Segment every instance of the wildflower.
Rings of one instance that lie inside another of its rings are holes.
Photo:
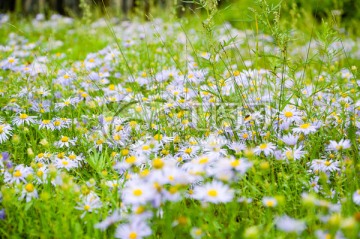
[[[202,142],[202,144],[204,151],[209,153],[216,154],[216,156],[225,155],[226,153],[227,152],[223,149],[222,148],[227,142],[226,138],[221,136],[210,135],[209,137]]]
[[[35,162],[40,163],[38,162],[43,163],[49,163],[50,161],[50,157],[51,159],[52,154],[48,153],[44,152],[46,153],[39,153],[35,158]]]
[[[200,228],[196,227],[193,227],[190,232],[190,234],[192,237],[192,238],[196,239],[200,239],[205,235],[204,231]]]
[[[360,189],[358,189],[358,190],[354,192],[353,197],[352,196],[353,201],[356,205],[360,205]]]
[[[284,110],[280,113],[280,119],[285,122],[289,123],[296,122],[300,122],[301,120],[301,112],[297,111],[295,108],[295,107],[290,106],[286,106]]]
[[[85,212],[81,215],[82,219],[86,214],[88,212],[92,212],[102,207],[102,203],[100,199],[96,194],[92,193],[90,193],[82,199],[82,201],[77,204],[79,205],[75,207],[76,209],[84,211]]]
[[[293,132],[298,133],[303,133],[304,135],[308,135],[307,134],[316,132],[316,127],[309,123],[305,123],[298,126],[298,127],[293,129]]]
[[[341,231],[337,231],[335,234],[335,235],[327,231],[321,230],[317,230],[316,229],[315,234],[318,239],[344,239],[346,238]]]
[[[275,198],[269,197],[264,197],[262,200],[264,206],[267,207],[276,207],[277,205],[277,200]]]
[[[78,166],[78,165],[75,161],[71,160],[68,158],[63,158],[61,159],[57,158],[54,163],[55,167],[59,169],[63,168],[69,171],[69,170],[73,168],[77,168]]]
[[[302,158],[304,156],[305,152],[305,151],[301,150],[303,149],[301,145],[300,147],[288,148],[289,147],[285,148],[285,149],[283,153],[283,158],[284,158],[291,161],[292,160],[298,160]]]
[[[60,129],[69,127],[70,122],[67,120],[65,119],[55,118],[52,120],[52,124],[54,128],[55,129],[60,130]]]
[[[38,198],[38,193],[35,187],[32,183],[27,183],[29,184],[26,184],[22,192],[22,194],[19,199],[20,200],[24,199],[25,198],[26,198],[26,202],[28,202],[32,200],[32,198]]]
[[[77,137],[76,137],[72,139],[66,136],[61,136],[60,140],[54,143],[55,146],[61,148],[66,147],[70,147],[71,145],[74,146],[77,140]]]
[[[314,159],[310,164],[310,162],[306,164],[310,165],[310,169],[315,172],[322,171],[323,171],[324,164],[324,160],[318,159]]]
[[[123,224],[119,226],[116,230],[115,235],[116,238],[125,239],[142,239],[142,238],[150,236],[152,232],[150,227],[144,222],[140,220],[135,220],[127,224]]]
[[[13,170],[12,173],[6,171],[4,177],[4,182],[8,183],[10,184],[15,183],[17,184],[21,182],[26,183],[26,177],[33,173],[33,169],[30,167],[26,167],[22,164],[19,164],[21,165],[17,165]]]
[[[205,185],[198,186],[194,188],[193,198],[206,202],[217,203],[223,203],[232,201],[234,194],[233,190],[230,189],[229,186],[225,185],[222,183],[217,181],[213,181],[213,182],[205,184]]]
[[[321,187],[318,183],[319,177],[316,177],[309,182],[309,183],[312,190],[314,190],[314,192],[318,193],[321,189]]]
[[[122,199],[123,203],[127,204],[131,204],[135,205],[140,204],[145,204],[150,201],[155,197],[156,193],[155,189],[148,183],[145,183],[141,181],[136,180],[132,180],[132,181],[127,182],[124,189],[123,190]]]
[[[36,116],[30,116],[25,113],[20,113],[19,115],[14,118],[12,122],[14,122],[12,123],[18,126],[27,124],[28,125],[33,124],[31,123],[35,123]]]
[[[295,135],[289,134],[288,135],[284,135],[281,139],[284,143],[290,146],[292,146],[296,144],[299,138],[300,137]]]
[[[102,221],[96,224],[95,223],[95,228],[102,230],[100,231],[105,231],[108,227],[117,222],[121,220],[122,218],[120,211],[121,210],[115,210],[113,213]]]
[[[230,162],[231,167],[236,171],[242,174],[245,174],[249,168],[250,168],[254,165],[246,159],[245,158],[241,158],[239,159],[232,159]]]
[[[266,156],[272,155],[273,154],[276,147],[275,146],[273,143],[263,143],[261,144],[255,148],[254,153],[258,155],[259,155],[263,152],[265,155]]]
[[[41,129],[54,130],[55,128],[53,124],[54,123],[50,121],[52,120],[50,120],[45,119],[41,121],[39,125],[39,129]]]
[[[77,164],[81,163],[79,162],[84,162],[84,156],[81,154],[77,155],[73,152],[70,152],[67,157],[69,157],[67,158],[73,161]]]
[[[4,220],[6,217],[5,209],[1,209],[0,212],[0,220]]]
[[[330,141],[330,142],[327,149],[330,151],[339,151],[347,149],[351,147],[351,145],[350,140],[346,139],[347,140],[341,140],[338,142],[331,140]]]
[[[77,98],[67,98],[69,99],[64,99],[64,101],[60,103],[56,103],[55,105],[55,109],[62,109],[69,106],[75,106],[80,100]]]
[[[229,144],[228,145],[228,146],[230,149],[235,151],[235,155],[236,154],[242,153],[240,152],[246,149],[246,145],[242,143],[238,142],[233,142]]]
[[[296,219],[294,219],[286,215],[282,216],[275,219],[275,224],[277,228],[278,229],[285,232],[295,232],[299,234],[306,229],[306,226],[304,222]]]
[[[0,144],[8,140],[9,138],[12,134],[12,129],[10,125],[8,124],[0,124]]]
[[[200,149],[200,147],[195,145],[184,145],[179,151],[179,152],[176,156],[176,157],[180,157],[184,159],[189,159],[194,157]]]
[[[42,165],[38,163],[39,167],[40,166],[36,171],[36,180],[38,183],[42,183],[46,182],[48,174],[48,170],[49,171],[47,166],[46,165]]]
[[[5,70],[8,69],[13,70],[15,69],[18,62],[18,59],[14,57],[10,57],[12,56],[8,57],[5,61],[4,59],[1,63],[0,61],[0,67]]]

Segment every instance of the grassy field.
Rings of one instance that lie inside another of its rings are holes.
[[[89,15],[76,19],[54,15],[47,21],[40,15],[33,19],[21,19],[14,15],[3,15],[0,20],[0,238],[313,238],[360,238],[360,168],[359,153],[360,131],[360,82],[359,77],[360,39],[351,20],[344,24],[335,17],[319,21],[305,8],[263,1],[234,3],[218,11],[209,1],[203,1],[202,11],[180,19],[158,10],[153,12],[153,21],[145,22],[137,18],[130,22],[108,15],[102,18]]]

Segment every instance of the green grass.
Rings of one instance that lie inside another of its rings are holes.
[[[57,23],[49,27],[44,27],[49,21],[36,26],[29,20],[22,20],[12,16],[11,21],[0,26],[0,45],[9,47],[8,51],[0,50],[0,139],[6,124],[10,125],[12,134],[0,143],[0,152],[9,152],[12,165],[6,166],[8,162],[0,159],[0,183],[1,191],[0,208],[5,210],[5,219],[0,221],[0,238],[113,238],[119,228],[140,218],[152,229],[149,238],[324,238],[341,234],[348,238],[357,238],[360,232],[359,203],[353,197],[359,189],[359,89],[359,41],[352,27],[346,28],[348,35],[339,32],[334,21],[315,22],[308,8],[291,8],[289,3],[275,6],[266,1],[233,3],[229,8],[217,11],[213,8],[182,19],[162,13],[162,21],[143,22],[138,20],[130,24],[132,31],[105,18],[106,25],[98,27],[83,23],[88,20],[92,23],[97,19],[75,19],[72,25]],[[38,124],[18,125],[13,121],[22,112],[41,120],[63,121],[69,119],[68,126],[58,130],[40,129]],[[5,69],[4,65],[15,53],[19,66],[31,68],[45,56],[46,72],[32,75],[21,72],[23,68]],[[121,210],[121,218],[102,232],[94,226],[117,210]],[[198,200],[195,194],[210,182],[220,182],[231,190],[225,193],[216,187]],[[289,134],[299,136],[296,146],[304,151],[299,159],[294,159],[293,147],[280,138]],[[285,214],[304,223],[303,228],[295,222],[278,226],[275,219]],[[20,183],[6,181],[16,178],[21,163],[31,171]],[[143,195],[152,191],[151,200],[136,204],[129,203],[129,198]],[[350,147],[327,150],[332,141],[348,140]],[[80,165],[69,170],[61,168],[73,164],[72,154],[82,157]],[[138,195],[126,194],[130,187],[139,188],[144,185],[150,187]],[[287,127],[284,123],[289,112],[300,116]],[[232,195],[230,200],[220,199],[216,203],[206,202],[222,194]],[[146,230],[135,226],[136,237],[128,232],[128,238],[139,238]],[[58,109],[58,104],[71,96],[73,104]],[[322,158],[321,170],[312,170],[310,164]],[[295,133],[296,129],[304,130],[311,126],[317,126],[312,133]],[[243,143],[244,147],[237,152],[229,145],[234,142]],[[21,196],[35,191],[39,194],[28,201]],[[166,80],[160,81],[166,69],[175,71]],[[94,80],[94,74],[100,72],[108,81]],[[69,79],[76,75],[71,83],[62,85],[58,78]],[[68,147],[57,146],[75,138],[76,142]],[[50,153],[50,158],[41,163],[36,161]],[[41,101],[44,111],[32,107]],[[86,64],[100,62],[98,66],[86,68]],[[270,147],[271,154],[257,152]],[[48,91],[48,95],[39,93],[42,86]],[[273,203],[263,202],[268,196]],[[98,199],[102,204],[92,207]],[[36,43],[31,50],[28,43]],[[232,25],[221,25],[228,20]],[[113,93],[118,91],[118,101]],[[286,226],[289,232],[280,229]],[[64,78],[63,70],[69,74]],[[275,127],[281,122],[282,128]]]

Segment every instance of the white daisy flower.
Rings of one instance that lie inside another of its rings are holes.
[[[302,158],[305,155],[305,151],[301,150],[304,148],[301,146],[297,147],[291,148],[286,147],[283,153],[283,158],[289,160],[289,161],[294,160],[298,160]]]
[[[8,183],[9,184],[15,183],[17,184],[21,182],[26,183],[26,177],[33,173],[33,169],[30,167],[26,167],[22,164],[19,164],[21,165],[17,165],[13,170],[12,173],[6,171],[4,175],[4,182]]]
[[[73,168],[77,168],[78,166],[78,165],[75,161],[68,159],[70,158],[64,157],[66,158],[58,159],[58,158],[56,159],[54,164],[56,168],[60,169],[63,168],[69,171],[69,170]]]
[[[28,202],[32,200],[32,198],[38,198],[38,193],[35,187],[32,183],[27,183],[29,184],[26,184],[22,191],[22,193],[19,199],[20,200],[24,199],[25,197],[26,201],[27,202]]]
[[[0,124],[0,144],[8,140],[9,138],[12,134],[12,129],[10,125],[5,123],[6,124]]]
[[[80,216],[83,217],[84,217],[87,212],[92,212],[102,207],[102,203],[100,199],[96,194],[92,192],[85,196],[81,198],[81,200],[77,205],[75,208],[76,209],[84,211],[84,213]]]
[[[145,204],[155,198],[156,192],[153,186],[148,183],[133,179],[135,180],[129,181],[127,182],[124,189],[123,188],[122,197],[122,202],[125,204],[130,204],[134,205]]]
[[[280,118],[282,121],[291,123],[294,122],[299,122],[301,121],[301,117],[302,113],[299,111],[297,111],[295,107],[291,106],[286,106],[284,110],[280,113]]]
[[[272,155],[273,154],[275,149],[276,149],[276,146],[272,143],[263,143],[261,144],[254,149],[254,153],[258,155],[259,155],[263,152],[265,155],[266,156]]]
[[[358,189],[358,190],[354,192],[353,197],[352,196],[353,201],[356,205],[360,205],[360,189]]]
[[[203,185],[196,186],[194,189],[192,196],[193,198],[204,202],[219,203],[224,203],[232,201],[235,192],[226,185],[218,181],[212,181],[214,182],[207,183]]]
[[[205,237],[205,233],[201,228],[195,227],[193,227],[190,232],[190,235],[193,237],[191,238],[197,239],[201,239],[204,235]]]
[[[25,113],[20,113],[19,115],[15,117],[12,121],[12,123],[18,126],[23,125],[29,125],[33,123],[35,123],[36,119],[36,116],[30,116]]]
[[[271,197],[263,197],[262,201],[264,206],[267,207],[276,207],[278,202],[277,201],[275,198]]]
[[[287,232],[295,232],[299,234],[306,229],[306,225],[305,222],[295,219],[292,218],[286,215],[283,216],[275,218],[275,222],[276,228],[282,231]]]
[[[293,129],[293,132],[298,133],[303,133],[304,135],[308,135],[307,134],[316,132],[316,127],[312,125],[309,123],[305,123],[298,126],[298,127]]]
[[[77,140],[77,137],[76,137],[72,139],[66,136],[61,136],[60,140],[54,143],[54,146],[61,148],[66,147],[74,146]]]
[[[150,236],[152,232],[151,229],[144,221],[140,220],[133,220],[133,221],[127,224],[123,224],[119,226],[116,230],[115,235],[116,238],[125,239],[141,239]]]
[[[347,149],[351,147],[351,145],[350,140],[346,139],[345,140],[343,139],[338,142],[331,140],[330,141],[330,142],[327,149],[330,151],[338,151]]]
[[[39,124],[39,129],[41,129],[54,130],[55,128],[53,124],[54,123],[50,121],[52,120],[47,120],[46,119],[42,120]]]
[[[295,135],[289,134],[288,135],[284,135],[281,139],[284,143],[290,146],[292,146],[296,144],[299,138],[300,137]]]
[[[101,230],[101,231],[105,231],[108,227],[115,223],[120,221],[122,218],[120,211],[121,210],[115,210],[113,213],[102,221],[96,224],[95,225],[94,227]]]

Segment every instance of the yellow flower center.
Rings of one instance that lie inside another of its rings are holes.
[[[141,189],[136,189],[134,190],[133,191],[133,195],[138,197],[142,195],[143,193]]]
[[[230,163],[230,164],[232,167],[236,167],[240,165],[240,160],[235,160]]]
[[[117,134],[113,136],[113,138],[116,142],[117,141],[121,139],[121,136]]]
[[[143,206],[139,206],[135,211],[136,214],[141,214],[145,211],[145,207]]]
[[[157,169],[161,169],[164,165],[164,163],[162,159],[160,158],[155,158],[153,161],[153,167]]]
[[[69,154],[69,159],[74,160],[76,159],[76,155],[72,154],[70,156]]]
[[[205,164],[210,160],[206,157],[204,157],[199,160],[199,164]]]
[[[308,123],[300,125],[301,130],[302,129],[306,129],[310,127],[310,125],[311,124]]]
[[[289,150],[285,152],[286,157],[289,159],[293,159],[293,152]]]
[[[60,141],[65,143],[69,141],[69,138],[66,136],[64,136],[60,139],[62,140]]]
[[[327,166],[330,166],[331,165],[331,161],[325,161],[325,163],[323,163]]]
[[[150,146],[148,145],[144,145],[143,147],[142,145],[142,150],[146,151],[150,149]]]
[[[70,163],[68,161],[64,160],[63,159],[62,163],[65,167],[66,166]]]
[[[262,144],[258,147],[262,150],[264,150],[268,147],[267,144]]]
[[[30,193],[34,191],[34,189],[35,189],[33,184],[31,183],[30,183],[25,186],[25,190]]]
[[[61,124],[61,122],[57,120],[57,121],[54,122],[55,127],[56,126],[60,126]]]
[[[270,200],[266,202],[266,206],[271,207],[273,207],[275,205],[274,201]]]
[[[37,176],[40,177],[42,177],[44,173],[42,172],[44,171],[38,170],[37,172]]]
[[[156,134],[154,137],[154,139],[159,141],[160,140],[164,137],[160,134]]]
[[[27,119],[28,117],[28,115],[26,114],[20,114],[19,118],[22,119]]]
[[[129,238],[131,239],[135,239],[138,238],[137,235],[137,233],[136,232],[132,232],[129,234]]]
[[[212,197],[216,197],[218,194],[217,190],[213,189],[209,189],[211,190],[208,190],[208,196]]]
[[[16,170],[13,174],[14,177],[21,177],[22,175],[23,174],[19,171],[21,170]]]
[[[60,159],[64,158],[65,154],[63,151],[62,153],[60,153],[56,156]]]
[[[136,157],[135,156],[131,156],[125,159],[125,160],[128,164],[132,164],[136,162]]]
[[[183,151],[187,154],[190,154],[192,152],[192,148],[188,148]]]
[[[89,205],[85,205],[84,207],[84,211],[89,211],[90,210],[90,206]]]
[[[178,188],[175,186],[173,186],[169,188],[169,190],[170,194],[174,194],[178,192]]]
[[[293,113],[289,111],[288,111],[284,113],[284,116],[288,118],[291,118],[293,115]]]
[[[48,124],[52,121],[48,120],[43,120],[42,123],[44,124]]]
[[[120,152],[122,156],[125,156],[129,154],[129,150],[127,149],[122,149],[121,152]]]
[[[0,125],[0,133],[1,135],[4,131],[3,128],[4,130],[4,126],[2,125]]]

